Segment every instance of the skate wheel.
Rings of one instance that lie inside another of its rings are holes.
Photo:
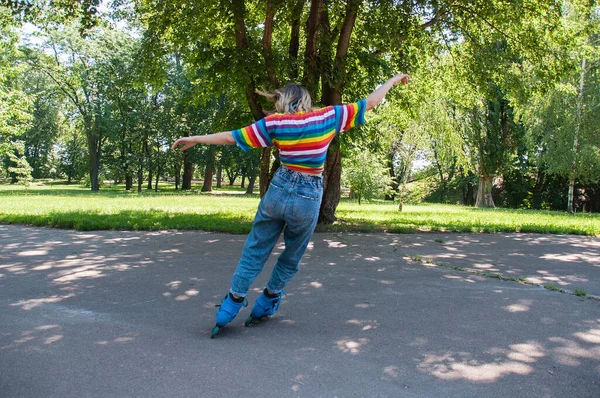
[[[213,329],[211,335],[211,339],[213,339],[219,334],[220,330],[220,326],[218,325],[216,325]]]
[[[257,320],[258,318],[257,319],[254,315],[250,315],[245,322],[245,326],[247,327],[249,326]]]

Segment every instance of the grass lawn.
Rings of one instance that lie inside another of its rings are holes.
[[[34,184],[27,196],[23,187],[1,184],[0,189],[0,224],[22,224],[84,230],[119,229],[133,230],[192,229],[233,233],[248,233],[259,201],[258,195],[243,195],[244,189],[237,187],[225,187],[212,193],[199,193],[200,186],[194,186],[192,192],[175,192],[171,186],[160,186],[161,192],[145,191],[141,193],[124,191],[123,187],[107,187],[96,193],[77,185],[66,185],[60,184],[46,185]],[[344,199],[340,202],[336,215],[339,220],[332,225],[318,226],[317,231],[359,231],[363,232],[382,231],[402,233],[421,231],[490,232],[527,232],[600,236],[600,214],[578,214],[571,216],[564,212],[501,209],[482,210],[463,206],[433,204],[405,205],[402,212],[397,212],[397,203],[379,201],[360,204]]]

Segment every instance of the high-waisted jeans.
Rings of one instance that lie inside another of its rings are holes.
[[[245,296],[254,280],[261,272],[265,263],[270,255],[282,231],[284,232],[285,249],[279,256],[266,288],[273,293],[279,293],[299,269],[301,259],[310,241],[316,225],[323,193],[321,176],[311,176],[290,170],[282,166],[278,170],[272,180],[268,190],[261,201],[253,223],[252,229],[245,243],[240,261],[233,276],[231,293],[237,296]]]

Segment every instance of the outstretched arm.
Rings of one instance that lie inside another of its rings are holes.
[[[366,100],[366,110],[370,110],[377,106],[383,99],[387,93],[391,88],[399,83],[406,84],[408,83],[409,75],[405,74],[398,74],[388,80],[382,85],[369,95]]]
[[[198,144],[230,145],[235,145],[235,141],[233,135],[231,131],[227,131],[218,133],[205,135],[186,137],[180,138],[173,143],[172,149],[177,149],[179,146],[182,151],[190,148]]]

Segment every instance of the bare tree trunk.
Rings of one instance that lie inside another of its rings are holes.
[[[569,179],[568,204],[567,209],[570,214],[574,214],[574,199],[575,191],[574,189],[577,166],[578,144],[582,116],[583,96],[585,74],[586,62],[585,56],[582,60],[582,64],[581,68],[579,90],[577,98],[577,122],[575,126],[573,145],[573,159],[570,172]]]
[[[158,190],[158,186],[161,173],[162,169],[160,161],[160,145],[157,141],[156,146],[156,173],[155,187],[154,189],[156,193]]]
[[[302,79],[302,83],[309,91],[313,99],[316,92],[319,78],[319,74],[317,58],[317,50],[319,21],[323,5],[323,0],[311,0],[311,4],[309,16],[306,25],[306,42],[304,58],[304,74]]]
[[[464,205],[468,206],[472,206],[474,205],[473,194],[473,185],[471,182],[467,182],[466,192],[464,195],[463,199]]]
[[[91,189],[93,191],[99,191],[99,177],[100,155],[100,139],[93,125],[93,121],[88,119],[86,122],[86,134],[88,146],[88,152],[89,156],[88,161],[88,168],[90,177]]]
[[[254,187],[257,174],[256,169],[253,168],[250,173],[249,178],[248,186],[246,192],[244,193],[249,194],[253,194]]]
[[[208,154],[209,158],[206,165],[204,176],[204,180],[203,185],[200,192],[211,192],[212,190],[214,171],[214,154],[212,148],[209,148]]]
[[[217,167],[217,188],[221,188],[222,186],[222,167],[223,166],[219,165]]]
[[[275,70],[272,52],[272,42],[273,24],[275,13],[275,8],[277,8],[279,1],[275,0],[267,0],[267,6],[264,26],[263,47],[263,54],[265,62],[265,66],[269,81],[274,87],[279,86],[279,81],[275,74]]]
[[[142,192],[143,176],[143,170],[142,163],[141,160],[138,166],[138,176],[137,192],[140,193]]]
[[[385,199],[387,201],[394,201],[399,185],[394,171],[393,158],[394,154],[393,151],[388,153],[387,162],[388,169],[389,171],[389,175],[393,182],[391,187],[393,192],[389,194],[387,193],[386,192]]]
[[[323,84],[323,99],[327,101],[325,105],[334,105],[342,103],[342,88],[345,78],[345,61],[349,48],[351,35],[357,16],[359,7],[361,3],[359,0],[348,0],[346,4],[346,13],[343,24],[341,28],[337,45],[333,70],[327,72],[337,78],[330,84],[331,79],[326,79],[328,84]],[[333,223],[336,219],[335,212],[341,196],[341,172],[342,168],[341,163],[340,145],[338,139],[334,139],[329,148],[323,176],[324,193],[319,216],[319,222],[328,224]],[[327,27],[329,23],[328,21],[320,21]]]
[[[148,143],[148,139],[147,137],[144,143],[144,153],[147,161],[148,177],[147,184],[147,188],[148,190],[152,190],[153,175],[153,166],[151,153],[150,146]]]
[[[321,206],[319,217],[319,223],[331,224],[336,220],[335,213],[341,194],[340,186],[341,168],[341,157],[339,145],[339,139],[335,138],[328,151],[327,158],[323,175],[323,200]]]
[[[260,182],[259,193],[261,198],[266,194],[270,181],[270,164],[271,148],[267,147],[262,150],[261,160],[260,175]]]
[[[476,208],[496,208],[492,196],[492,177],[486,174],[484,174],[479,176],[479,183],[476,202]]]
[[[535,184],[532,189],[532,203],[531,207],[534,209],[540,209],[542,204],[542,189],[543,187],[545,174],[542,171],[541,166],[538,170],[536,177]]]
[[[290,77],[292,81],[296,81],[298,77],[298,59],[300,32],[300,28],[302,13],[305,1],[303,0],[298,0],[295,6],[294,6],[291,24],[290,37],[290,41],[289,45],[288,54],[290,58],[290,65],[289,69]]]
[[[176,164],[175,181],[175,190],[179,190],[179,187],[181,183],[181,164],[179,160],[178,160]]]
[[[138,161],[138,167],[137,178],[138,176],[137,192],[140,193],[142,192],[143,176],[143,166],[144,162],[145,150],[147,142],[145,141],[144,141],[141,149]]]
[[[184,157],[183,162],[183,168],[184,170],[182,178],[182,190],[190,190],[192,186],[193,170],[193,165],[188,159],[189,155],[188,155],[187,151],[185,151],[183,157]]]

